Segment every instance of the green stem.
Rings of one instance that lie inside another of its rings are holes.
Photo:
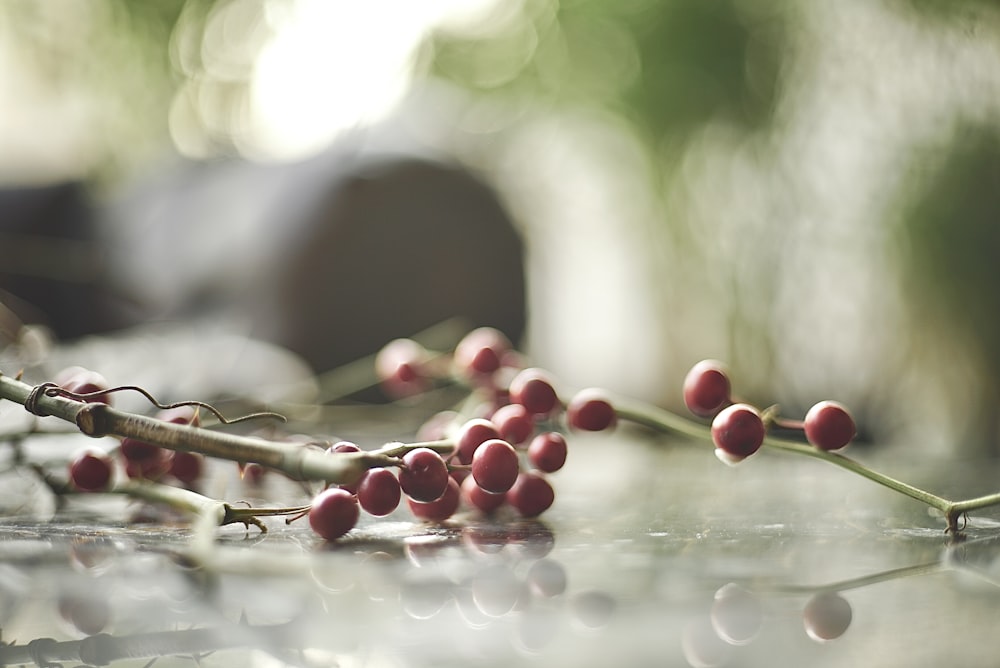
[[[146,501],[166,505],[176,510],[190,514],[216,526],[221,526],[237,523],[248,525],[253,524],[266,533],[266,527],[259,521],[259,517],[272,516],[285,516],[307,512],[311,506],[252,508],[254,507],[236,507],[224,502],[207,497],[190,490],[145,480],[125,480],[114,485],[108,492]]]
[[[140,499],[152,503],[162,504],[188,514],[210,518],[218,525],[222,525],[227,515],[228,504],[202,495],[190,490],[142,480],[124,480],[114,485],[107,493],[124,495],[130,498]]]
[[[972,504],[958,512],[1000,503],[1000,494],[957,504],[941,497],[876,471],[854,460],[839,454],[820,450],[812,446],[784,439],[766,438],[763,443],[764,447],[812,457],[843,468],[941,511],[947,515],[956,513],[956,505]],[[680,434],[701,440],[711,440],[711,430],[707,426],[701,425],[664,410],[617,398],[613,403],[619,418],[663,432]]]
[[[824,451],[811,446],[783,439],[766,438],[763,446],[778,450],[800,454],[822,460],[862,476],[876,483],[919,501],[946,513],[954,505],[951,501],[876,471],[857,461],[837,453]]]
[[[996,505],[1000,505],[1000,493],[995,493],[952,503],[949,508],[944,512],[959,516],[967,512]]]

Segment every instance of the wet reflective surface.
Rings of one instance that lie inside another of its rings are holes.
[[[164,513],[118,499],[74,498],[48,518],[43,501],[35,501],[33,513],[7,511],[0,540],[0,614],[5,645],[0,651],[2,665],[148,665],[237,665],[260,666],[474,666],[545,665],[715,666],[834,665],[993,665],[995,612],[1000,604],[1000,528],[988,513],[973,518],[964,542],[952,545],[942,532],[943,523],[919,505],[822,463],[766,453],[733,469],[721,465],[704,445],[649,440],[622,430],[610,436],[573,436],[568,467],[553,477],[558,498],[540,521],[464,516],[446,526],[419,525],[403,509],[384,519],[365,518],[348,537],[328,546],[310,532],[307,523],[268,518],[268,534],[231,526],[217,529],[211,551],[192,558],[192,527]],[[280,478],[252,490],[222,467],[206,487],[226,490],[226,499],[247,498],[256,504],[301,497],[303,492]],[[950,475],[956,489],[992,470],[985,465]],[[20,481],[23,499],[32,497],[30,476],[5,472],[6,489]]]

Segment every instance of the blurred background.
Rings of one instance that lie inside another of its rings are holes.
[[[64,341],[143,324],[214,318],[227,330],[287,346],[316,371],[327,370],[452,315],[500,327],[569,385],[599,385],[678,409],[683,375],[696,360],[713,356],[730,364],[738,395],[762,405],[780,403],[791,416],[828,397],[854,408],[866,440],[941,455],[1000,453],[1000,141],[1000,8],[985,0],[845,0],[837,3],[788,0],[370,0],[163,0],[147,4],[118,0],[4,1],[0,9],[0,293],[8,318],[45,323]]]

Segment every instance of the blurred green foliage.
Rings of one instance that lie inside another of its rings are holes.
[[[723,118],[749,130],[767,125],[774,106],[787,30],[784,2],[771,0],[750,5],[733,0],[673,0],[669,2],[586,0],[559,3],[552,0],[526,0],[519,14],[505,16],[496,29],[471,35],[440,32],[432,38],[435,74],[477,91],[527,94],[557,104],[587,103],[604,105],[631,119],[652,144],[677,141],[708,120]]]
[[[1000,127],[977,125],[961,127],[942,155],[924,156],[915,161],[916,173],[903,201],[903,223],[898,232],[908,299],[930,347],[929,354],[940,354],[949,347],[944,342],[956,336],[972,349],[967,351],[981,368],[981,383],[975,402],[983,407],[978,426],[988,434],[976,434],[974,438],[998,442],[997,406],[1000,402],[1000,289]]]

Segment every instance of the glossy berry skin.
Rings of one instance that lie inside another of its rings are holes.
[[[494,512],[504,504],[506,499],[504,494],[492,494],[482,489],[476,482],[474,478],[470,475],[461,484],[461,496],[465,503],[484,514],[490,514]]]
[[[572,429],[586,431],[600,431],[611,428],[616,424],[617,416],[610,401],[600,389],[590,388],[581,391],[574,395],[567,406],[566,413],[567,423]]]
[[[717,447],[732,458],[741,459],[753,454],[761,447],[765,434],[765,430],[762,419],[756,408],[746,404],[734,404],[721,411],[713,420],[711,431],[713,441]]]
[[[856,424],[848,409],[840,403],[833,401],[823,401],[816,404],[807,412],[804,422],[804,429],[807,440],[817,448],[828,451],[837,450],[851,442],[856,434]]]
[[[558,404],[558,397],[551,381],[547,374],[539,368],[529,368],[520,372],[511,380],[509,388],[510,401],[524,406],[528,412],[534,415],[543,416],[550,414]]]
[[[535,425],[533,417],[524,406],[515,403],[502,406],[493,413],[490,420],[496,427],[500,438],[516,446],[527,441],[534,431]]]
[[[723,364],[715,360],[702,360],[693,366],[686,376],[683,385],[683,396],[686,407],[694,414],[706,418],[711,418],[724,408],[731,404],[731,386],[729,378]]]
[[[403,466],[399,473],[399,482],[403,493],[415,501],[422,503],[428,503],[438,499],[447,491],[451,478],[448,472],[447,466],[441,456],[427,448],[417,448],[405,454],[403,458]]]
[[[456,439],[456,455],[460,463],[466,465],[471,463],[475,452],[483,443],[489,440],[501,438],[500,433],[492,421],[481,418],[474,418],[466,422],[462,427]]]
[[[528,448],[529,463],[537,469],[546,473],[552,473],[562,468],[567,458],[568,447],[565,439],[559,432],[546,432],[535,436]]]
[[[112,478],[113,466],[112,459],[102,452],[90,451],[85,451],[75,458],[69,468],[70,481],[78,489],[85,492],[103,491],[109,487]]]
[[[456,371],[460,376],[470,380],[487,379],[501,367],[503,357],[511,348],[511,344],[508,338],[499,330],[489,327],[482,327],[469,332],[456,346],[453,359],[453,363]]]
[[[482,444],[475,452],[472,462],[472,476],[476,482],[484,491],[495,494],[502,494],[509,490],[517,479],[519,471],[518,455],[514,448],[508,442],[498,439],[492,439]]]
[[[448,476],[446,491],[437,499],[430,502],[419,502],[411,498],[407,499],[408,507],[416,518],[431,522],[441,522],[451,517],[458,509],[460,498],[460,488],[458,483]]]
[[[313,501],[308,516],[310,525],[313,531],[323,538],[329,541],[335,540],[350,531],[356,524],[359,517],[358,501],[349,491],[337,488],[330,488],[317,495]]]
[[[367,471],[357,485],[357,498],[362,509],[373,516],[380,517],[388,515],[397,508],[401,499],[401,487],[395,475],[386,468],[374,468]]]
[[[535,517],[541,514],[551,506],[554,500],[554,491],[546,479],[541,475],[531,472],[522,472],[513,486],[506,494],[506,501],[517,510],[520,515],[527,518]]]

